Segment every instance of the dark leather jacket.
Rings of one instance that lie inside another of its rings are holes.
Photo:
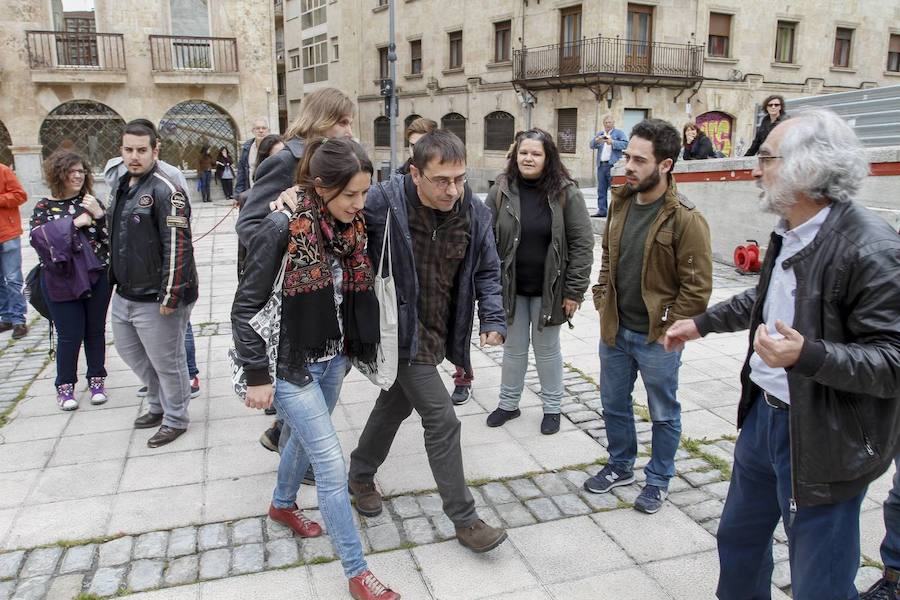
[[[852,498],[887,469],[897,453],[900,440],[900,237],[886,222],[856,203],[833,203],[831,212],[813,242],[783,263],[793,267],[797,281],[794,327],[806,338],[798,362],[787,371],[790,394],[790,435],[793,497],[798,506],[833,504]],[[754,400],[759,397],[759,389],[749,378],[754,333],[760,323],[770,277],[783,239],[773,233],[757,287],[746,291],[709,309],[695,320],[700,333],[737,331],[750,328],[750,349],[741,374],[742,393],[738,411],[738,428],[742,425]]]
[[[133,186],[129,187],[130,176],[127,172],[121,177],[108,212],[107,221],[110,232],[110,281],[117,286],[117,293],[126,298],[137,301],[156,302],[171,308],[195,302],[198,296],[197,274],[194,261],[190,224],[191,207],[185,193],[162,173],[156,165]]]

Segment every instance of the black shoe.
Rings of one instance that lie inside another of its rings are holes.
[[[262,433],[259,439],[260,442],[263,447],[273,452],[279,452],[279,445],[281,430],[281,424],[276,420],[271,427]]]
[[[302,485],[306,485],[315,486],[316,484],[315,475],[312,466],[310,465],[307,470],[304,476],[302,481]]]
[[[142,429],[153,428],[161,425],[163,418],[163,413],[157,414],[148,411],[147,413],[138,417],[134,422],[134,427],[137,429]]]
[[[174,441],[187,431],[184,429],[174,428],[164,425],[146,442],[149,448],[157,448],[168,444]]]
[[[27,324],[17,324],[13,326],[12,338],[17,340],[23,338],[28,334],[29,330]]]
[[[517,409],[510,411],[505,410],[498,407],[487,418],[487,425],[490,427],[498,427],[503,425],[508,421],[516,418],[521,415],[521,411]]]
[[[470,396],[470,386],[463,386],[457,385],[451,395],[451,399],[454,405],[463,405],[469,400]]]
[[[264,413],[269,416],[271,416],[275,415],[277,411],[276,410],[274,406],[271,406],[265,409],[264,408]]]
[[[556,434],[560,428],[560,413],[555,414],[544,414],[540,428],[541,433],[545,435]]]
[[[900,596],[900,588],[897,581],[892,581],[886,577],[882,577],[871,586],[867,591],[860,594],[860,600],[894,600]]]
[[[590,216],[597,218],[605,218],[607,217],[607,213],[601,213],[599,212],[592,215]]]

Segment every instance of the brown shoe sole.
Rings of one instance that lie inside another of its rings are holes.
[[[461,538],[457,537],[458,542],[463,546],[475,553],[484,553],[493,550],[505,541],[508,536],[506,531],[503,531],[503,534],[488,544],[481,547],[475,547],[467,545]]]

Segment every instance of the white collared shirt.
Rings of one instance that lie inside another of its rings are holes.
[[[604,143],[602,146],[599,161],[602,162],[607,162],[611,159],[612,149],[612,143]],[[605,132],[607,135],[611,135],[611,130]]]
[[[775,320],[780,320],[792,328],[795,314],[796,276],[793,267],[783,267],[784,262],[794,256],[814,240],[831,210],[830,204],[818,212],[814,217],[790,231],[784,218],[775,226],[775,232],[783,238],[780,252],[774,263],[763,309],[763,320],[766,325],[769,335],[778,340],[784,337],[775,330]],[[768,367],[755,351],[750,358],[750,379],[765,391],[786,403],[790,404],[790,395],[786,369]]]

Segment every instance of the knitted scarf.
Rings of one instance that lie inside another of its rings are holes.
[[[286,357],[294,364],[307,364],[323,357],[342,353],[374,368],[380,339],[378,302],[374,292],[374,274],[371,261],[366,251],[367,235],[363,215],[360,211],[349,225],[336,221],[319,197],[301,191],[298,195],[298,205],[290,220],[289,255],[283,284],[282,335],[289,342],[290,356]],[[334,285],[329,257],[338,257],[343,271],[340,313],[341,325],[335,306]]]

